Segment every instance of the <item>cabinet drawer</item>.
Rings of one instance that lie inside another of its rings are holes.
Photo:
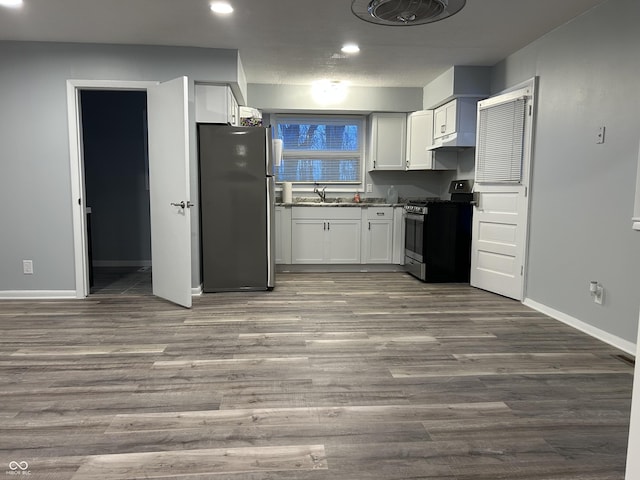
[[[367,207],[366,218],[369,219],[393,219],[393,207]]]
[[[324,207],[320,206],[316,207],[300,207],[292,206],[292,219],[309,219],[332,220],[346,219],[349,220],[359,220],[361,217],[361,207]]]

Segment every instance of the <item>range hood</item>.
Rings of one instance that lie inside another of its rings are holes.
[[[462,132],[458,133],[453,133],[449,135],[435,139],[433,144],[426,147],[426,149],[434,151],[439,150],[454,149],[472,147],[476,147],[476,137],[475,132],[467,132],[465,133]]]

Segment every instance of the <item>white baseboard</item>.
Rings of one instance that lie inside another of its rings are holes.
[[[10,290],[8,291],[0,291],[0,299],[18,299],[16,300],[29,299],[76,299],[76,290]]]
[[[530,299],[526,298],[523,303],[525,305],[587,334],[597,339],[615,347],[633,356],[636,354],[636,345],[630,342],[584,322],[576,318],[559,311]]]
[[[152,267],[152,261],[150,260],[112,260],[94,260],[91,264],[95,267]]]

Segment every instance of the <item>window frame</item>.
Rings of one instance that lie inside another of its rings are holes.
[[[297,114],[277,113],[270,116],[274,138],[277,138],[278,125],[287,123],[308,124],[321,123],[327,125],[344,125],[349,123],[358,125],[358,150],[353,152],[341,151],[297,150],[291,150],[283,149],[282,159],[284,162],[288,158],[330,159],[335,158],[339,155],[346,156],[359,157],[359,181],[347,182],[325,182],[319,183],[329,192],[346,192],[363,191],[366,171],[366,139],[367,119],[366,115],[348,114]],[[299,192],[312,192],[314,188],[314,182],[291,182],[293,189]],[[276,185],[281,186],[284,181],[276,180]]]

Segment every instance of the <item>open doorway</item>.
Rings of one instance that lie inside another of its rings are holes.
[[[147,92],[142,91],[80,89],[79,94],[85,196],[87,216],[86,221],[90,294],[117,294],[152,295],[151,270],[151,243],[147,133]]]

